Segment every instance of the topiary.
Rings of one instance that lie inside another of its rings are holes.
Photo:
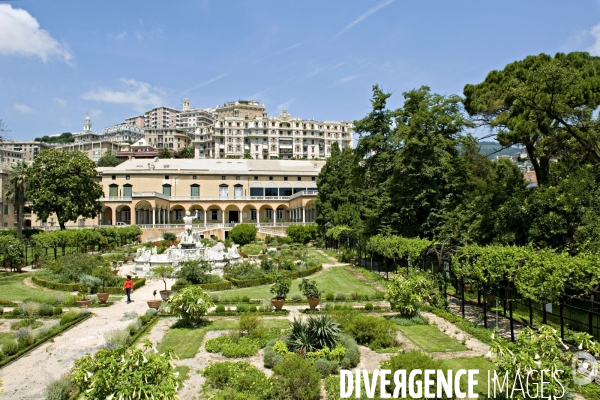
[[[225,312],[225,306],[220,304],[216,306],[215,312],[217,313],[221,313]]]

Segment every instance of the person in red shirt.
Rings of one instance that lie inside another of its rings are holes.
[[[127,298],[127,302],[128,304],[133,301],[130,297],[131,293],[133,293],[133,282],[130,275],[127,275],[126,280],[124,283],[123,287],[126,292]]]

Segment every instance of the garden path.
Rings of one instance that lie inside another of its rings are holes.
[[[125,328],[132,320],[119,321],[125,312],[134,311],[142,316],[148,308],[145,300],[152,299],[152,291],[164,288],[162,281],[148,281],[145,286],[135,291],[132,297],[135,301],[127,305],[125,298],[109,307],[92,309],[94,316],[79,324],[48,342],[35,349],[27,355],[0,369],[0,378],[4,383],[4,394],[0,395],[0,399],[23,400],[34,400],[43,399],[46,385],[69,371],[75,361],[86,354],[93,353],[105,343],[104,335],[107,331]]]
[[[456,327],[455,325],[440,317],[430,312],[421,312],[421,315],[428,319],[432,323],[434,323],[442,332],[462,343],[465,339],[465,345],[473,354],[468,357],[479,356],[484,356],[490,350],[490,346],[472,337]],[[463,357],[462,352],[450,352],[447,354],[460,354],[453,357],[442,357],[445,358],[452,358]],[[437,353],[432,353],[432,356],[436,356]]]

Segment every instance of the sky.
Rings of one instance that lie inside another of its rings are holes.
[[[368,113],[374,83],[393,94],[388,103],[392,109],[402,106],[402,92],[425,85],[440,94],[461,94],[465,84],[481,82],[489,72],[532,54],[583,51],[600,56],[600,1],[583,0],[575,2],[547,0],[512,1],[382,0],[330,0],[190,1],[114,0],[92,1],[69,0],[37,1],[0,1],[0,118],[9,129],[11,139],[22,140],[65,132],[81,132],[85,115],[90,115],[95,133],[159,105],[180,108],[182,100],[188,97],[192,107],[206,108],[241,99],[253,99],[265,105],[271,117],[286,109],[294,117],[321,120],[358,120]]]

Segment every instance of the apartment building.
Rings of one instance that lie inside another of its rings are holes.
[[[8,159],[17,158],[22,159],[28,162],[32,162],[34,158],[38,155],[41,150],[52,147],[48,144],[43,142],[29,141],[18,141],[12,140],[8,141],[0,142],[0,149],[7,152],[3,156],[4,159]],[[13,153],[22,153],[22,157],[10,157],[8,156]]]
[[[135,125],[124,123],[126,124],[118,124],[104,128],[100,134],[101,138],[108,141],[121,143],[126,142],[134,142],[144,138],[145,135],[144,128],[141,128]]]
[[[191,139],[185,131],[174,128],[145,128],[145,138],[146,144],[156,149],[168,148],[177,151],[191,143]]]
[[[144,117],[144,128],[172,128],[174,129],[178,127],[179,117],[180,110],[174,108],[166,107],[157,107],[145,112]]]
[[[327,159],[331,154],[332,144],[337,143],[340,149],[352,145],[352,123],[341,121],[316,121],[292,117],[285,109],[276,117],[267,117],[265,112],[260,116],[249,111],[246,117],[244,108],[242,104],[238,109],[231,107],[226,114],[220,114],[217,107],[217,118],[212,126],[197,129],[193,142],[197,158],[250,158],[259,160],[280,159]],[[237,116],[230,115],[237,112]]]

